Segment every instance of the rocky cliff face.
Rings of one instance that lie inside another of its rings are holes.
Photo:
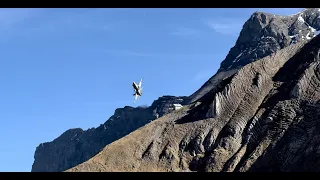
[[[108,145],[99,153],[88,161],[68,170],[68,172],[91,171],[203,171],[207,172],[236,171],[279,171],[283,172],[294,171],[320,171],[320,117],[320,35],[308,41],[302,41],[277,51],[259,60],[250,63],[242,67],[234,74],[222,80],[210,91],[197,101],[182,108],[165,115],[122,138]]]
[[[320,17],[319,19],[320,12],[316,9],[307,9],[297,14],[290,16],[281,16],[265,13],[258,12],[254,13],[244,25],[239,37],[234,47],[230,51],[225,60],[221,64],[219,71],[224,71],[240,67],[269,55],[276,51],[303,40],[309,40],[315,36],[316,31],[320,29]]]
[[[244,25],[239,37],[235,44],[226,57],[217,73],[211,78],[197,91],[189,97],[164,97],[160,98],[148,108],[135,108],[127,107],[117,112],[104,124],[95,129],[84,131],[80,129],[69,130],[52,142],[42,144],[37,148],[32,171],[63,171],[90,159],[85,163],[72,169],[71,171],[84,171],[89,170],[106,171],[142,171],[146,170],[165,171],[171,170],[178,171],[202,171],[239,170],[244,167],[250,167],[271,142],[279,142],[266,138],[267,144],[261,140],[265,133],[275,133],[268,129],[278,112],[279,110],[285,117],[291,109],[291,105],[298,113],[314,112],[311,107],[319,107],[314,104],[302,112],[297,110],[304,107],[305,100],[299,100],[296,107],[294,102],[280,101],[280,97],[288,92],[303,92],[307,85],[305,81],[301,81],[302,85],[297,85],[299,76],[305,67],[291,57],[302,56],[300,50],[320,29],[320,14],[319,9],[307,9],[297,14],[290,16],[281,16],[258,12],[254,13]],[[298,71],[296,79],[279,80],[274,78],[284,78],[285,72],[282,68]],[[171,103],[190,104],[178,111],[172,111]],[[312,84],[317,84],[315,76],[310,74],[305,77],[307,81],[312,78]],[[127,136],[126,135],[158,117],[162,117]],[[310,46],[306,46],[304,53],[308,52],[317,53]],[[103,151],[91,159],[96,154],[106,145],[111,144]],[[308,92],[317,93],[310,85]],[[310,60],[300,57],[300,61],[306,62]],[[123,158],[117,152],[126,154]],[[75,135],[79,140],[71,140]],[[269,117],[271,110],[275,115]],[[299,94],[295,99],[302,99]],[[210,167],[218,162],[221,164]],[[289,65],[294,61],[296,65]],[[268,126],[263,125],[265,120]],[[294,91],[291,86],[296,86]],[[317,56],[313,55],[311,60]],[[248,163],[249,165],[238,165]]]
[[[114,115],[109,118],[105,123],[96,128],[92,128],[85,131],[79,128],[68,130],[60,136],[51,142],[43,143],[38,146],[34,156],[35,160],[32,167],[32,171],[35,172],[43,171],[41,172],[63,171],[75,166],[89,159],[95,155],[104,147],[108,144],[125,136],[133,131],[157,118],[162,116],[174,110],[173,104],[178,104],[185,105],[188,97],[162,96],[149,107],[139,107],[135,108],[127,106],[123,108],[116,109]]]
[[[196,92],[191,97],[191,102],[194,102],[207,93],[218,83],[225,78],[229,77],[238,71],[238,69],[245,65],[267,56],[281,49],[302,41],[309,40],[319,33],[320,27],[320,12],[318,8],[311,8],[290,16],[282,16],[259,12],[255,12],[245,23],[235,44],[235,46],[231,48],[226,58],[222,62],[217,74],[212,77]]]

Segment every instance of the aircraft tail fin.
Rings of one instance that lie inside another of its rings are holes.
[[[134,104],[138,98],[138,95],[136,94],[134,94],[135,98],[134,96]]]

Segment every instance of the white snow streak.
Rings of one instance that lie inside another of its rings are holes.
[[[305,21],[301,15],[298,17],[298,21],[302,23],[305,23]]]
[[[312,27],[310,25],[309,27],[313,33],[314,32],[317,30]]]
[[[242,52],[235,58],[238,59],[243,53]]]
[[[299,37],[297,36],[300,34],[296,34],[292,36],[288,36],[291,38]]]
[[[311,38],[310,35],[309,37],[310,33],[309,31],[306,36],[307,39],[311,39]]]

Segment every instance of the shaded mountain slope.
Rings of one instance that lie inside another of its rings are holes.
[[[229,78],[224,79],[220,85],[205,95],[200,100],[181,109],[168,114],[144,126],[124,137],[108,145],[99,153],[88,161],[68,170],[69,172],[89,171],[215,171],[319,171],[320,159],[319,129],[320,123],[320,35],[309,41],[303,41],[279,50],[264,58],[246,65]]]

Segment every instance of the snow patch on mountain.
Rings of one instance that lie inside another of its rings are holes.
[[[312,28],[314,27],[309,26],[310,30],[313,32],[317,31],[315,30],[317,29]]]
[[[306,39],[309,39],[307,40],[311,39],[310,34],[310,32],[308,32],[306,36]]]
[[[298,18],[298,21],[301,23],[305,23],[305,22],[304,18],[300,15]]]

